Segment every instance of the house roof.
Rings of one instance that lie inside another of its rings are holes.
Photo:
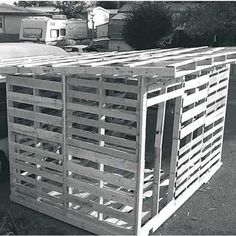
[[[46,13],[59,13],[60,11],[58,8],[46,6],[44,7],[26,7],[26,9],[35,11],[35,10]]]
[[[139,3],[135,2],[128,2],[128,3],[123,5],[119,10],[118,12],[121,13],[131,13],[133,9],[138,5],[136,4],[140,4],[143,2],[137,2]]]
[[[119,13],[110,19],[114,20],[123,20],[127,18],[130,13]]]
[[[31,14],[36,15],[48,15],[48,13],[42,12],[35,10],[30,10],[23,7],[18,7],[4,3],[1,3],[0,6],[0,13],[3,14],[20,14],[33,15]]]
[[[106,9],[108,10],[110,14],[117,14],[119,10],[120,9]]]
[[[101,26],[108,25],[110,23],[108,22],[101,24],[96,26],[96,28]]]

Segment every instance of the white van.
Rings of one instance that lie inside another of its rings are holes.
[[[21,24],[20,33],[19,37],[20,41],[29,41],[40,42],[51,45],[55,45],[58,41],[64,39],[66,35],[66,28],[67,20],[66,18],[56,19],[51,18],[42,16],[39,17],[29,17],[22,19]]]

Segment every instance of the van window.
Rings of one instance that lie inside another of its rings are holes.
[[[60,29],[60,34],[61,36],[65,36],[66,34],[66,29]]]
[[[23,31],[23,37],[26,38],[41,38],[42,36],[42,29],[40,28],[24,28]]]
[[[58,38],[59,36],[59,29],[52,29],[50,32],[50,37],[53,38]]]

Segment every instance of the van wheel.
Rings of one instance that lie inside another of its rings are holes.
[[[1,149],[0,151],[0,182],[1,182],[7,179],[9,175],[9,164],[4,152]]]

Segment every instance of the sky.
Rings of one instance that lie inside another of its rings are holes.
[[[13,4],[13,2],[17,1],[15,0],[0,0],[0,3]]]

